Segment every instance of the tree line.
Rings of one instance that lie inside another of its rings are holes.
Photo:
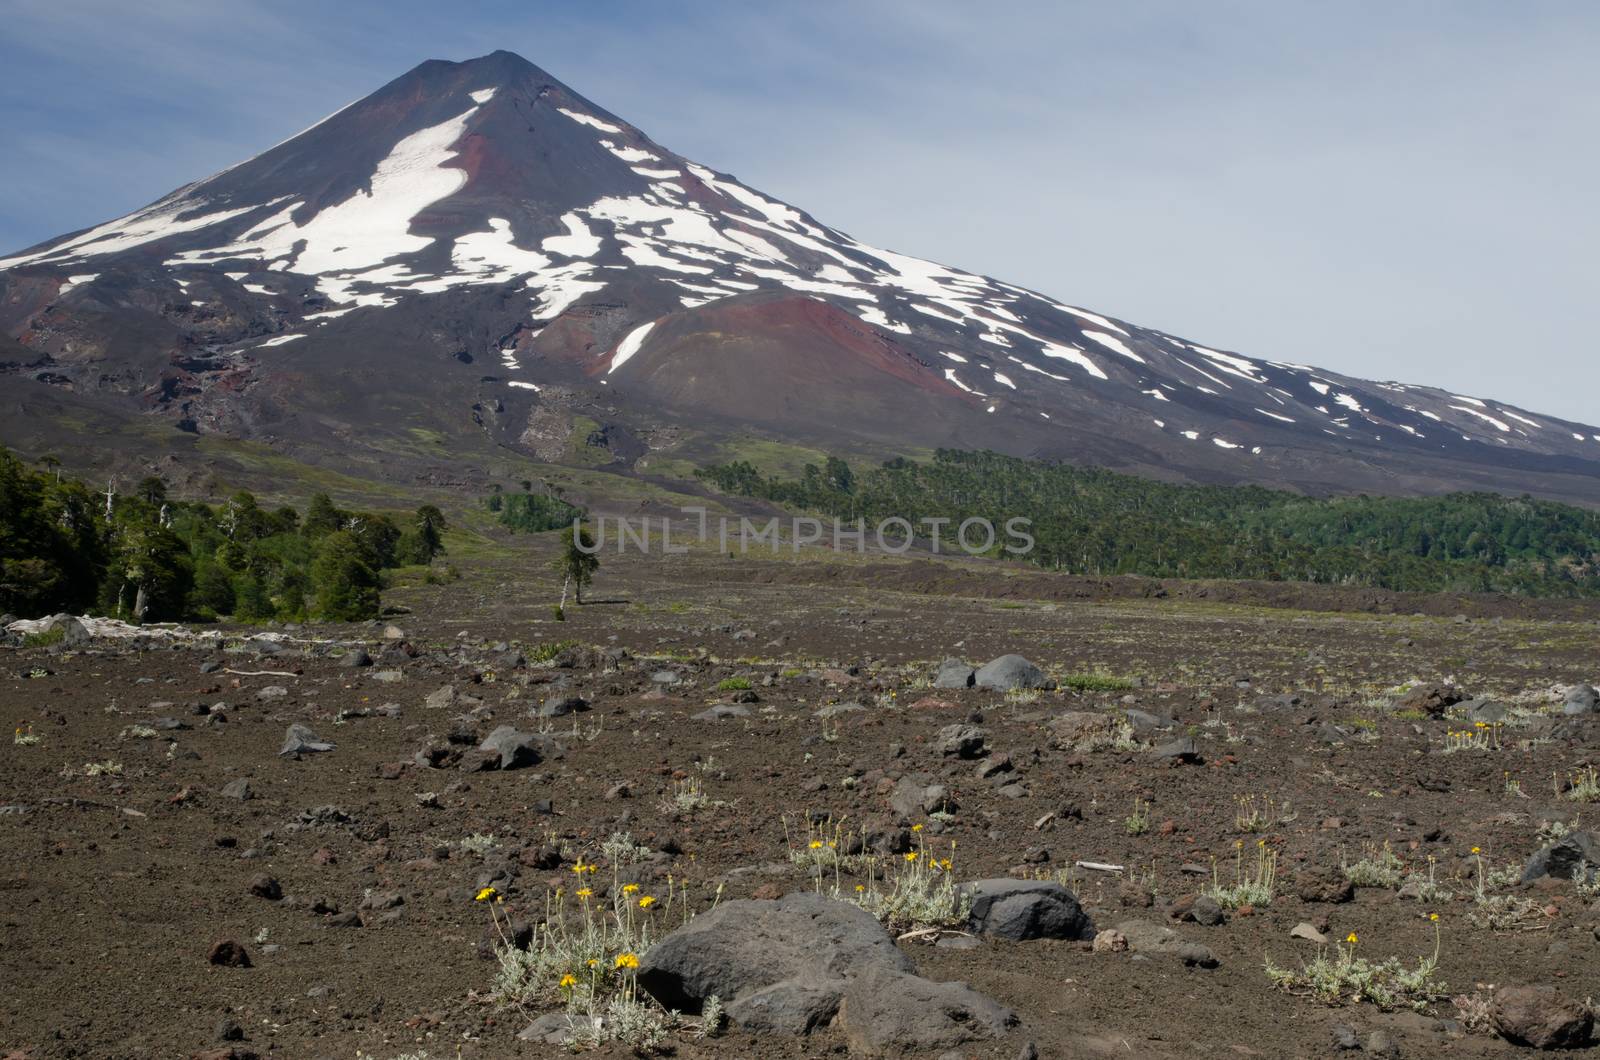
[[[292,506],[262,507],[250,492],[240,491],[221,504],[174,500],[159,477],[143,478],[131,492],[99,491],[76,479],[61,476],[48,459],[36,470],[0,447],[0,610],[25,615],[92,612],[138,622],[230,618],[237,621],[361,620],[378,616],[385,570],[429,562],[443,552],[444,515],[430,504],[399,520],[387,513],[343,511],[325,494],[313,495],[303,514]]]
[[[1168,484],[1104,470],[969,451],[939,450],[928,463],[896,458],[859,474],[838,456],[806,466],[798,479],[768,477],[743,461],[700,468],[696,475],[726,493],[755,497],[849,521],[864,519],[869,525],[890,517],[947,519],[1028,517],[1037,545],[1024,559],[1048,568],[1094,575],[1135,574],[1156,577],[1287,580],[1417,591],[1476,591],[1555,596],[1600,595],[1600,513],[1554,502],[1475,491],[1423,498],[1349,497],[1314,498],[1258,487]]]

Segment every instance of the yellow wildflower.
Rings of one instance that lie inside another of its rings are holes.
[[[561,989],[566,990],[574,987],[577,983],[577,978],[570,973],[562,975],[558,985]]]
[[[615,967],[618,969],[637,969],[639,966],[639,960],[637,956],[631,953],[625,953],[617,956],[615,960]]]
[[[645,895],[638,900],[639,907],[646,910],[656,902],[655,896]]]
[[[1352,945],[1356,944],[1358,941],[1358,935],[1354,932],[1350,932],[1345,941]]]
[[[485,887],[476,894],[475,901],[482,902],[493,899],[498,893],[496,889],[492,887]]]
[[[593,893],[592,889],[585,887],[586,888],[581,888],[575,892],[577,897],[584,899],[591,897]]]
[[[906,862],[915,862],[918,856],[917,852],[908,852],[904,855]]]
[[[635,883],[630,883],[623,886],[623,894],[633,894],[639,890],[639,885]]]
[[[809,847],[813,850],[820,849],[823,845],[822,840],[814,839],[810,842]]]

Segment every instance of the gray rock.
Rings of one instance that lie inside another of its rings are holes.
[[[85,647],[93,640],[88,630],[79,619],[71,615],[63,613],[49,617],[40,629],[40,633],[50,633],[59,631],[62,635],[61,645],[71,648]]]
[[[297,723],[288,727],[285,740],[279,752],[280,756],[292,756],[297,757],[302,754],[328,752],[336,748],[336,744],[321,739],[308,726]]]
[[[1481,722],[1492,724],[1505,721],[1509,714],[1509,708],[1504,704],[1496,701],[1486,700],[1475,700],[1470,703],[1468,711],[1468,719],[1475,722]]]
[[[541,717],[561,717],[576,712],[589,710],[589,702],[578,695],[565,695],[551,698],[545,702],[538,712]]]
[[[1592,686],[1585,683],[1572,686],[1566,693],[1563,712],[1568,715],[1578,715],[1600,713],[1600,694]]]
[[[659,670],[652,674],[651,681],[657,685],[670,686],[678,684],[683,679],[676,672],[669,670]]]
[[[830,704],[824,706],[815,712],[814,716],[821,718],[831,718],[846,714],[864,712],[866,708],[859,702],[847,701],[838,703]]]
[[[991,661],[976,671],[973,681],[976,687],[997,691],[1009,691],[1015,689],[1049,689],[1055,686],[1039,668],[1020,655],[1010,654]]]
[[[339,665],[344,668],[358,669],[372,666],[372,659],[365,650],[355,649],[344,654],[339,661]]]
[[[975,681],[975,669],[961,660],[947,657],[941,664],[934,679],[933,686],[940,689],[971,688]]]
[[[220,794],[225,797],[242,801],[247,801],[253,797],[253,790],[248,780],[244,778],[238,778],[224,785],[220,790]]]
[[[479,746],[479,751],[499,756],[493,767],[503,770],[520,768],[537,764],[541,761],[541,741],[537,734],[522,732],[508,725],[495,728]]]
[[[1169,730],[1176,726],[1176,720],[1137,709],[1126,709],[1124,713],[1125,720],[1132,726],[1136,735],[1142,738],[1147,737],[1158,731]]]
[[[728,1004],[747,994],[787,980],[800,979],[815,982],[839,981],[872,965],[911,975],[915,968],[873,916],[855,905],[800,891],[773,901],[741,900],[725,902],[663,938],[640,961],[638,984],[667,1007],[696,1012],[702,1000],[714,994]]]
[[[1600,833],[1589,831],[1576,831],[1536,852],[1526,863],[1522,877],[1524,883],[1548,876],[1566,879],[1575,879],[1581,865],[1588,864],[1591,879],[1600,868]]]
[[[1143,920],[1130,920],[1117,925],[1116,930],[1126,937],[1131,952],[1178,958],[1186,965],[1209,969],[1217,967],[1221,963],[1209,948],[1186,940],[1174,929]]]
[[[739,705],[717,704],[705,710],[691,716],[692,720],[701,721],[718,721],[735,718],[742,718],[750,716],[751,712],[748,707]]]
[[[910,1052],[920,1055],[974,1041],[997,1039],[1020,1022],[1015,1013],[960,982],[935,982],[875,966],[849,980],[837,1018],[852,1052],[873,1056],[891,1052]]]
[[[725,1010],[729,1019],[743,1030],[754,1034],[771,1033],[805,1035],[830,1023],[837,1013],[842,999],[839,981],[831,979],[813,981],[802,979],[790,979],[748,992],[728,1004]]]
[[[1153,748],[1150,753],[1152,757],[1162,760],[1174,760],[1186,763],[1193,763],[1201,758],[1195,741],[1188,737],[1182,737],[1159,745]]]
[[[962,888],[973,900],[969,921],[970,929],[978,934],[1015,941],[1044,938],[1079,940],[1093,939],[1095,931],[1091,921],[1081,908],[1074,894],[1057,882],[994,878],[966,884]]]
[[[940,1049],[1000,1035],[1017,1020],[1014,1014],[959,983],[933,983],[916,977],[913,965],[875,918],[855,905],[800,892],[772,901],[740,900],[724,903],[661,939],[641,960],[638,985],[667,1007],[696,1013],[711,994],[721,998],[732,1021],[750,1031],[804,1035],[833,1021],[855,1050],[873,1052]]]
[[[925,774],[911,774],[901,778],[897,783],[890,800],[892,808],[900,815],[908,818],[941,810],[952,813],[956,806],[945,785],[935,783]]]
[[[940,729],[936,736],[937,745],[942,755],[970,759],[981,757],[985,752],[986,731],[980,727],[954,724]]]
[[[561,1045],[568,1039],[575,1036],[578,1025],[577,1021],[586,1017],[571,1015],[564,1010],[541,1015],[516,1035],[520,1041]]]
[[[1226,919],[1226,913],[1220,904],[1208,895],[1202,894],[1196,897],[1189,910],[1189,914],[1195,922],[1203,926],[1218,926],[1224,923]]]
[[[1490,1014],[1494,1029],[1511,1043],[1543,1049],[1575,1048],[1588,1045],[1593,1031],[1593,1015],[1586,1006],[1565,996],[1552,985],[1507,987],[1496,992]]]

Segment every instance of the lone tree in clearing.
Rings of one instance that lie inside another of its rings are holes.
[[[564,606],[569,588],[575,588],[575,601],[582,605],[582,588],[592,581],[593,573],[600,566],[594,540],[582,526],[575,524],[564,529],[561,538],[561,551],[554,564],[555,568],[564,578],[561,599],[556,609],[557,620],[564,620]]]

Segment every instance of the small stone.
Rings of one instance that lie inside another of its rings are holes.
[[[244,801],[250,800],[253,796],[253,790],[248,780],[244,778],[238,778],[228,783],[221,788],[220,793],[223,797]]]
[[[321,739],[307,726],[297,723],[289,726],[283,745],[279,752],[280,756],[298,757],[304,754],[328,752],[335,749],[336,744]]]
[[[266,874],[259,874],[250,881],[249,892],[254,896],[273,901],[280,900],[283,896],[281,886],[275,878]]]
[[[1593,1029],[1593,1016],[1587,1006],[1569,998],[1550,985],[1505,987],[1496,992],[1491,1009],[1491,1020],[1497,1032],[1513,1043],[1543,1049],[1576,1048],[1587,1044]]]
[[[207,954],[207,962],[216,966],[242,968],[248,968],[252,966],[249,956],[243,945],[235,940],[220,940],[212,944]]]
[[[1326,945],[1330,941],[1327,935],[1317,930],[1315,926],[1308,922],[1299,922],[1289,933],[1291,938],[1299,939],[1312,942],[1319,945]]]
[[[1099,931],[1094,937],[1092,944],[1092,953],[1126,952],[1129,947],[1128,939],[1120,932],[1114,929],[1107,929]]]

